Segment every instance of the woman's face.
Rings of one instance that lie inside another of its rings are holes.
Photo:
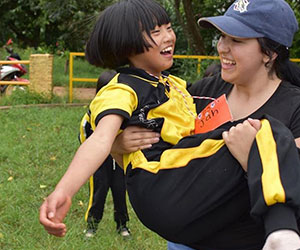
[[[249,86],[252,81],[258,79],[269,74],[265,66],[265,62],[269,60],[267,56],[261,52],[260,46],[256,38],[236,38],[223,34],[222,33],[217,45],[217,49],[220,57],[220,61],[222,66],[222,78],[226,81],[234,84],[245,85]]]
[[[170,23],[159,26],[156,26],[151,32],[151,36],[155,44],[152,41],[147,35],[146,32],[143,33],[147,41],[152,47],[148,48],[148,50],[145,49],[144,53],[139,54],[129,57],[131,64],[135,67],[143,69],[148,72],[155,75],[159,76],[162,71],[167,69],[171,67],[173,63],[173,55],[175,47],[176,40],[176,36],[172,28]]]

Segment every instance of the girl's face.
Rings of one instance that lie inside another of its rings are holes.
[[[226,81],[235,84],[249,85],[250,82],[264,76],[266,76],[268,72],[264,64],[268,61],[268,57],[261,52],[260,46],[256,38],[236,38],[223,34],[222,33],[217,45],[217,49],[220,57],[220,61],[222,66],[222,78]]]
[[[156,26],[151,32],[151,37],[155,43],[153,43],[147,34],[143,31],[144,36],[148,43],[152,46],[147,50],[145,49],[143,53],[135,55],[129,57],[129,60],[134,67],[140,68],[154,75],[159,76],[163,70],[165,70],[171,67],[173,63],[173,55],[175,47],[176,36],[172,28],[170,22],[169,24],[165,24],[161,26]]]

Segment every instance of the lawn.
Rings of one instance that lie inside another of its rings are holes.
[[[65,171],[79,144],[77,137],[79,122],[87,107],[71,107],[63,106],[52,108],[13,108],[6,110],[0,110],[0,191],[0,249],[6,250],[17,249],[75,249],[86,249],[121,250],[126,249],[131,250],[166,249],[166,242],[161,238],[143,226],[138,220],[128,202],[130,220],[129,224],[132,234],[131,240],[123,240],[115,231],[115,224],[113,220],[113,207],[111,194],[108,195],[103,219],[99,227],[96,237],[88,240],[84,238],[83,230],[85,229],[84,214],[87,207],[88,197],[88,185],[83,186],[73,199],[73,205],[66,219],[68,230],[67,236],[63,238],[58,238],[48,235],[40,224],[38,219],[39,207],[44,199],[53,189]]]

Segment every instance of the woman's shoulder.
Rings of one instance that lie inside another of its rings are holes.
[[[290,82],[286,81],[282,81],[280,85],[280,89],[279,87],[280,92],[284,93],[285,94],[297,97],[300,97],[300,87],[292,84]]]
[[[300,106],[300,87],[297,86],[292,84],[291,83],[286,81],[282,81],[279,87],[276,92],[277,92],[276,98],[282,99],[282,101],[287,102],[294,102],[292,103]]]

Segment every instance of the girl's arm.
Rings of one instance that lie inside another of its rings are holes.
[[[110,153],[112,144],[117,134],[123,120],[121,116],[112,114],[103,117],[97,126],[93,134],[80,146],[66,172],[57,185],[54,191],[47,197],[40,210],[40,222],[50,234],[58,236],[64,236],[66,232],[66,227],[62,222],[70,207],[72,198],[79,189],[98,168],[104,161]]]

